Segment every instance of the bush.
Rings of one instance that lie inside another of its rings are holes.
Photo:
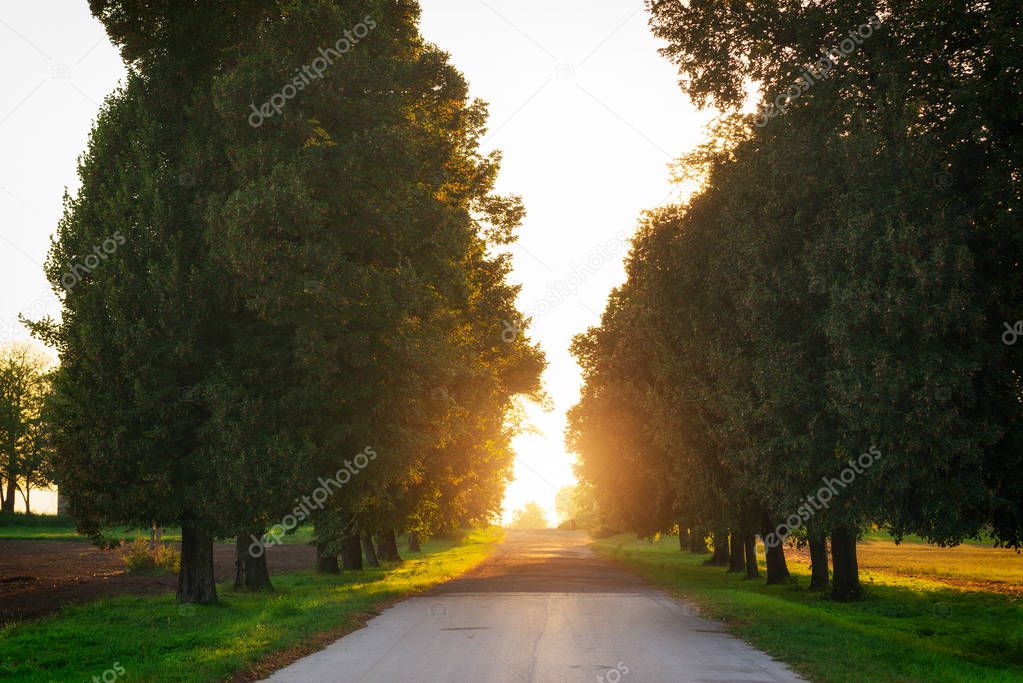
[[[130,543],[122,542],[121,546],[120,555],[130,574],[152,574],[177,573],[180,566],[180,553],[169,545],[159,544],[154,548],[150,548],[148,541],[142,537],[138,537]]]

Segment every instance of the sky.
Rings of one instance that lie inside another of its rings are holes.
[[[498,191],[522,196],[528,213],[513,251],[513,281],[522,285],[519,306],[535,319],[529,333],[545,350],[550,365],[544,378],[553,409],[528,408],[532,432],[516,438],[515,480],[506,493],[505,516],[533,499],[546,509],[553,522],[556,490],[574,482],[571,457],[562,445],[566,411],[578,400],[581,374],[568,350],[573,336],[598,323],[609,292],[624,281],[623,259],[642,211],[666,204],[676,196],[667,165],[702,141],[711,112],[697,112],[678,87],[675,68],[657,53],[659,44],[649,31],[642,0],[421,0],[423,36],[447,51],[469,82],[472,94],[490,104],[491,124],[483,151],[501,150],[504,158]],[[86,0],[0,0],[0,161],[0,343],[29,338],[17,321],[20,312],[31,318],[60,312],[41,269],[60,214],[63,194],[77,192],[76,165],[102,101],[126,75],[118,53],[88,9]],[[52,512],[53,496],[33,494],[33,509]]]

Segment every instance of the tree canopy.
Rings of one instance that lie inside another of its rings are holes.
[[[1008,68],[1006,53],[1019,36],[1018,13],[1006,3],[959,5],[925,2],[865,3],[759,3],[754,6],[670,0],[648,2],[652,29],[668,43],[662,52],[679,67],[682,89],[697,102],[740,111],[752,82],[760,113],[725,115],[711,132],[712,141],[680,162],[682,173],[703,179],[703,188],[683,204],[651,211],[640,226],[628,260],[628,282],[613,293],[599,326],[578,337],[573,348],[586,376],[581,401],[571,414],[567,443],[580,455],[579,476],[597,488],[606,517],[619,527],[651,534],[678,526],[715,532],[715,545],[724,545],[723,529],[765,535],[783,527],[814,546],[832,535],[836,598],[856,597],[855,537],[868,524],[953,545],[988,529],[999,544],[1020,547],[1021,531],[1019,358],[999,337],[1020,303],[1019,119],[1005,120],[1021,105],[1018,68]],[[784,571],[769,547],[768,573]]]
[[[80,166],[82,190],[67,203],[47,273],[65,303],[61,321],[37,321],[35,331],[61,353],[54,394],[56,460],[79,527],[97,535],[103,523],[181,524],[184,538],[178,598],[191,602],[213,602],[212,540],[237,535],[240,587],[269,587],[260,540],[265,532],[313,522],[324,567],[364,532],[393,537],[395,528],[431,533],[492,519],[511,471],[514,401],[537,395],[544,357],[529,339],[502,340],[501,320],[529,324],[517,309],[506,251],[524,212],[519,198],[493,194],[501,156],[477,150],[486,125],[486,106],[468,97],[468,85],[443,52],[420,38],[416,2],[375,0],[360,7],[331,0],[304,2],[190,3],[183,7],[126,1],[91,3],[132,68],[127,84],[107,100]],[[107,258],[68,287],[63,276],[93,248],[114,236],[117,242]]]

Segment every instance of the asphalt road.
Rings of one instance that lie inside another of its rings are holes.
[[[440,586],[430,594],[401,602],[370,621],[366,627],[274,674],[270,682],[400,683],[404,682],[487,683],[530,683],[773,682],[801,680],[781,664],[727,633],[716,623],[698,617],[696,607],[675,601],[591,553],[583,532],[511,532],[492,557],[470,573]]]

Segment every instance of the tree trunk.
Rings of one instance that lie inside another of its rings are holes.
[[[778,544],[769,548],[765,544],[765,548],[767,575],[767,585],[784,583],[789,580],[790,576],[782,544]]]
[[[264,530],[254,530],[247,534],[240,534],[236,540],[236,570],[234,584],[235,589],[255,592],[264,591],[273,591],[267,564],[266,549],[261,541]]]
[[[355,532],[348,535],[342,539],[341,550],[341,562],[344,570],[353,571],[358,571],[364,568],[362,556],[362,548],[359,533]]]
[[[7,480],[6,491],[2,506],[2,511],[12,513],[14,512],[16,487],[15,477],[12,477]]]
[[[704,554],[709,552],[706,542],[706,538],[703,528],[695,527],[691,529],[689,536],[690,540],[690,545],[689,549],[691,553],[700,554]]]
[[[729,557],[728,540],[727,530],[714,531],[711,535],[713,548],[712,557],[705,561],[705,564],[712,566],[727,566]]]
[[[762,517],[762,533],[764,540],[767,576],[766,584],[770,585],[783,583],[788,580],[790,575],[785,558],[783,544],[779,542],[773,546],[769,547],[767,540],[774,530],[769,515],[765,512]]]
[[[409,552],[421,552],[420,539],[419,533],[415,531],[410,531],[408,539],[408,546]]]
[[[743,535],[743,545],[745,557],[745,562],[746,578],[751,579],[759,578],[759,569],[756,551],[756,538],[755,534],[750,533]]]
[[[365,559],[365,564],[371,567],[380,567],[380,563],[377,557],[371,534],[367,532],[361,535],[362,548]]]
[[[377,545],[379,558],[384,561],[393,562],[401,562],[394,531],[393,528],[388,528],[377,535]]]
[[[178,581],[177,598],[181,603],[210,604],[217,602],[217,596],[213,562],[213,537],[192,522],[182,522],[181,558]]]
[[[62,493],[58,485],[57,498],[57,515],[61,517],[67,517],[69,513],[67,509],[68,499],[66,495]]]
[[[691,542],[690,534],[688,528],[684,526],[684,522],[679,522],[678,526],[679,528],[679,547],[681,552],[685,552],[688,548]]]
[[[856,551],[856,536],[855,532],[846,527],[838,527],[832,531],[832,557],[834,568],[832,594],[832,598],[838,601],[850,601],[862,597],[862,588],[859,581]]]
[[[340,573],[337,554],[327,552],[325,543],[321,543],[316,546],[317,554],[317,563],[316,567],[317,573],[324,574],[336,574]]]
[[[745,549],[741,534],[737,532],[733,531],[730,536],[728,567],[727,572],[742,572],[745,568]]]
[[[809,535],[809,546],[811,565],[811,577],[810,590],[822,590],[827,588],[830,582],[828,561],[827,538],[823,532]]]

